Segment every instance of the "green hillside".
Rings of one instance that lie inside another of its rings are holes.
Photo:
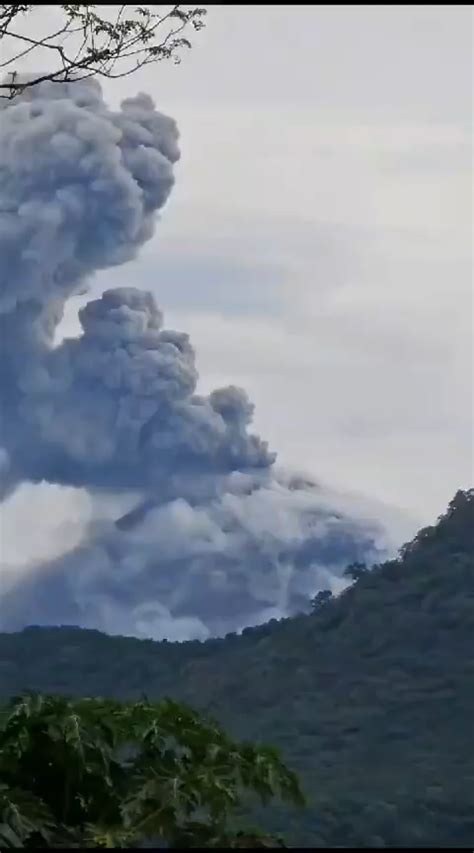
[[[114,637],[75,628],[29,629],[17,634],[0,634],[0,696],[7,697],[26,688],[68,694],[158,698],[167,694],[213,713],[233,734],[279,745],[288,764],[299,772],[312,804],[305,814],[272,811],[264,820],[295,843],[336,846],[474,846],[474,490],[458,493],[436,526],[422,530],[395,560],[373,568],[336,599],[328,602],[314,613],[272,623],[218,640],[178,644]]]

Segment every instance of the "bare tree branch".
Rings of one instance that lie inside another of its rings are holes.
[[[0,98],[11,99],[23,91],[44,81],[63,82],[78,80],[93,76],[115,79],[128,76],[148,64],[166,59],[179,62],[181,49],[192,47],[189,39],[181,35],[186,28],[197,31],[203,27],[206,9],[200,7],[168,6],[138,6],[120,5],[112,21],[98,12],[105,7],[85,4],[62,4],[53,8],[60,9],[65,19],[61,27],[54,32],[42,37],[20,32],[19,27],[35,6],[23,4],[0,4],[0,50],[5,43],[28,45],[8,58],[1,58],[0,68],[7,69],[7,78],[0,82]],[[14,64],[38,50],[49,51],[54,67],[45,73],[22,80],[21,71]],[[67,44],[69,38],[78,36],[79,41],[69,50]]]

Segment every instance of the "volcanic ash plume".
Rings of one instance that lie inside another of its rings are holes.
[[[336,584],[344,564],[353,559],[376,558],[383,534],[375,523],[349,517],[316,486],[274,472],[275,456],[263,441],[249,431],[254,409],[243,390],[233,387],[219,389],[204,397],[196,393],[197,377],[194,352],[186,334],[166,330],[152,294],[132,287],[111,289],[79,311],[82,335],[52,346],[66,300],[82,291],[93,272],[133,259],[138,248],[152,236],[157,215],[173,185],[172,167],[178,156],[176,123],[156,111],[148,95],[126,100],[116,113],[106,107],[96,80],[67,84],[39,84],[2,108],[0,115],[0,333],[2,337],[0,471],[5,496],[21,482],[46,482],[85,488],[95,494],[135,494],[136,508],[113,524],[96,519],[82,546],[47,565],[35,567],[0,599],[0,628],[15,629],[27,624],[73,623],[115,632],[176,639],[220,633],[300,609],[318,588]]]

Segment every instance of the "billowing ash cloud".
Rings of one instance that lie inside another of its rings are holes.
[[[172,165],[179,157],[175,122],[157,112],[146,94],[124,101],[119,112],[111,112],[103,102],[99,83],[91,80],[67,84],[40,84],[3,108],[0,117],[0,333],[2,337],[0,467],[4,495],[22,481],[46,482],[138,495],[135,509],[112,525],[96,521],[82,546],[48,565],[39,567],[0,598],[0,627],[11,629],[30,623],[72,622],[113,632],[180,638],[218,633],[299,609],[317,588],[330,586],[348,560],[376,556],[382,534],[378,526],[339,511],[316,486],[275,473],[268,445],[250,432],[253,408],[244,391],[234,387],[218,389],[206,397],[196,393],[197,374],[193,349],[186,334],[166,330],[152,294],[132,287],[109,290],[80,310],[82,335],[53,347],[54,334],[67,299],[83,290],[88,277],[98,270],[131,260],[140,246],[152,235],[157,213],[168,197],[173,181]]]
[[[197,378],[193,350],[186,335],[161,329],[162,319],[151,294],[130,287],[107,291],[100,299],[89,303],[79,312],[84,334],[80,338],[65,341],[22,369],[17,386],[20,392],[11,440],[20,476],[69,484],[118,488],[166,488],[166,481],[179,473],[207,475],[251,466],[266,467],[274,460],[263,443],[246,432],[253,409],[244,392],[232,387],[215,391],[208,398],[194,394]]]
[[[223,477],[191,478],[174,483],[176,490],[186,495],[172,499],[150,498],[115,523],[95,521],[85,545],[37,570],[4,599],[3,628],[16,628],[19,624],[64,622],[102,628],[109,632],[181,639],[220,634],[305,609],[311,595],[320,587],[340,591],[342,570],[349,560],[380,557],[383,544],[378,526],[334,510],[334,500],[317,487],[279,472],[234,472]]]

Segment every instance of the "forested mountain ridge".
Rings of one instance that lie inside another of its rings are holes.
[[[474,490],[459,491],[436,525],[424,529],[402,549],[399,558],[373,568],[337,598],[329,601],[316,611],[207,642],[161,643],[118,637],[72,628],[29,628],[17,634],[0,634],[0,695],[5,697],[26,689],[72,694],[127,697],[172,695],[210,713],[237,735],[279,745],[286,761],[299,772],[312,804],[305,815],[271,812],[267,822],[293,840],[305,844],[348,846],[472,846],[474,839],[474,531]]]

